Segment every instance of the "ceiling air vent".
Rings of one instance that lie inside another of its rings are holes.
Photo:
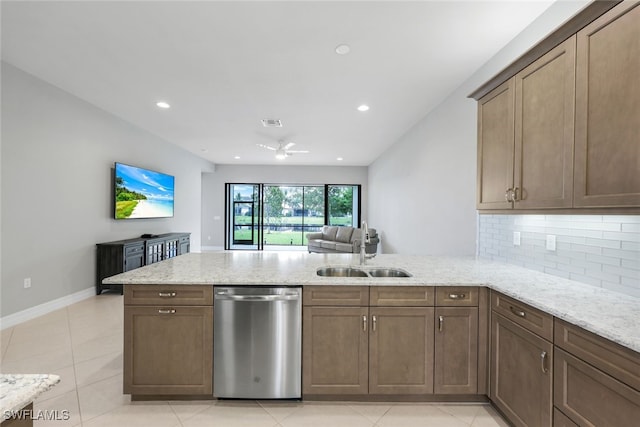
[[[277,119],[262,119],[261,121],[263,126],[266,127],[282,127],[282,123],[281,120]]]

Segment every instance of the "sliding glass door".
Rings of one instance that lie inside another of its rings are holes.
[[[225,249],[272,249],[301,248],[307,245],[306,233],[321,231],[323,225],[358,226],[360,215],[360,185],[294,185],[272,184],[226,184],[227,225]]]
[[[226,237],[225,249],[262,249],[261,206],[261,186],[257,184],[227,184],[226,193],[227,204],[226,227]]]

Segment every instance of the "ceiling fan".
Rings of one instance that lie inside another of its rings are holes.
[[[278,142],[278,147],[274,147],[269,145],[261,144],[257,144],[259,147],[273,151],[275,151],[275,155],[276,159],[281,160],[285,159],[285,158],[294,154],[304,154],[310,152],[307,150],[291,150],[289,149],[295,145],[295,143],[291,142],[285,144],[283,140]]]

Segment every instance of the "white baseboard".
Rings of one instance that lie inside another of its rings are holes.
[[[201,251],[204,252],[213,252],[224,251],[224,247],[220,246],[201,246]]]
[[[77,302],[81,301],[97,294],[95,286],[91,287],[86,289],[27,309],[0,318],[0,329],[4,329],[49,313]]]

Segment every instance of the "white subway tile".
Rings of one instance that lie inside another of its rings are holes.
[[[610,265],[619,266],[621,265],[620,258],[616,257],[604,256],[591,254],[587,253],[586,256],[586,260],[588,261],[592,261],[598,263],[606,264]]]
[[[612,291],[621,293],[635,297],[640,298],[640,287],[628,286],[603,282],[602,287]]]
[[[625,223],[640,223],[640,215],[607,215],[603,216],[603,222],[616,222],[624,224]]]
[[[604,248],[602,250],[602,255],[606,256],[619,258],[623,259],[638,260],[640,259],[640,252],[636,251],[631,251],[614,249]]]
[[[589,276],[582,275],[573,273],[570,273],[570,279],[573,280],[584,283],[594,286],[601,287],[601,280],[593,278]]]
[[[640,252],[640,242],[621,242],[621,249],[626,250],[636,251]]]
[[[557,267],[558,270],[567,272],[581,275],[585,275],[585,268],[577,266],[564,264],[558,264]]]
[[[622,277],[621,283],[626,286],[635,287],[640,288],[640,280],[628,278],[626,277]]]
[[[625,268],[629,268],[637,270],[640,270],[640,260],[630,260],[622,259],[621,262],[621,266]]]
[[[569,279],[570,277],[570,273],[566,271],[562,271],[554,268],[545,267],[544,270],[545,273]]]
[[[602,255],[603,251],[601,247],[585,245],[575,244],[571,244],[570,246],[570,250],[590,254]]]
[[[603,238],[606,239],[626,241],[633,242],[640,242],[640,233],[628,233],[616,232],[612,232],[605,231],[603,234]]]
[[[623,232],[627,232],[640,233],[640,223],[631,223],[627,224],[623,223],[622,225],[621,223],[621,231]]]
[[[640,271],[626,268],[606,265],[603,265],[603,270],[604,272],[616,274],[622,277],[633,279],[640,281]]]
[[[591,238],[586,238],[585,240],[585,244],[591,246],[597,246],[603,248],[607,247],[605,248],[620,249],[621,247],[621,242],[618,240],[595,239]]]

